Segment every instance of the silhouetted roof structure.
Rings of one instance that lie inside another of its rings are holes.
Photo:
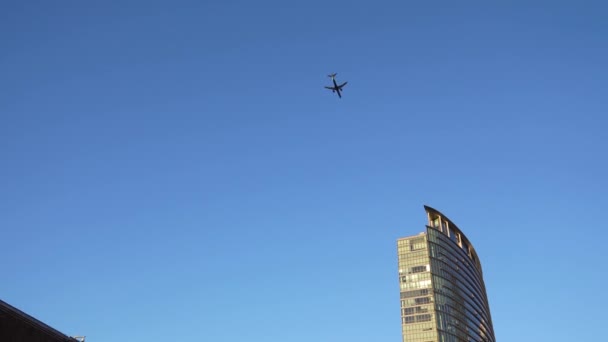
[[[76,339],[66,335],[18,309],[1,300],[0,301],[0,341],[4,341],[11,342],[15,341],[40,342],[79,342]]]

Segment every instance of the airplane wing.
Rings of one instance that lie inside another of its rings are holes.
[[[338,86],[339,89],[340,87],[340,89],[348,83],[349,82],[344,82],[344,83]]]
[[[336,90],[332,87],[324,86],[326,87],[324,88],[331,90]]]

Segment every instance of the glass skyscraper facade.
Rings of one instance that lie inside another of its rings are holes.
[[[459,228],[445,216],[435,209],[425,206],[428,220],[426,231],[414,236],[397,239],[401,311],[402,336],[403,342],[495,342],[494,333],[485,286],[483,281],[481,264],[473,246]]]

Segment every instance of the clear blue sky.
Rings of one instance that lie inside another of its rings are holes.
[[[396,239],[421,232],[426,222],[423,203],[446,213],[469,237],[480,255],[498,341],[598,341],[606,305],[606,239],[608,118],[608,5],[603,1],[566,2],[374,1],[276,1],[60,1],[4,2],[0,7],[0,298],[70,335],[87,335],[87,341],[212,341],[216,342],[401,341]],[[338,81],[348,81],[342,100],[324,88],[330,72],[338,72]]]

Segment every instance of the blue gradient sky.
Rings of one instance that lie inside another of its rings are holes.
[[[306,1],[276,1],[98,1],[59,1],[5,2],[0,5],[0,298],[70,335],[87,335],[87,341],[271,341],[400,341],[396,238],[421,232],[427,220],[422,205],[429,204],[450,217],[467,235],[480,254],[498,341],[597,341],[606,304],[605,223],[607,180],[608,5],[601,1],[504,2]],[[342,99],[324,89],[330,72],[338,72],[338,81],[349,81]]]

